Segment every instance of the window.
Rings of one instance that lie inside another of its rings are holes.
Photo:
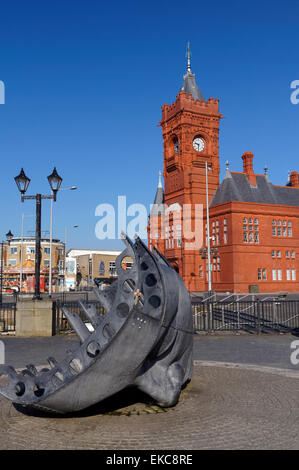
[[[277,223],[278,226],[281,226],[281,220],[278,220]]]
[[[277,279],[277,274],[276,269],[272,269],[272,280],[276,281]]]
[[[227,220],[228,219],[224,218],[224,225],[227,225]]]
[[[291,273],[290,269],[287,269],[286,271],[286,275],[287,281],[290,281],[291,279]]]
[[[296,280],[296,270],[294,269],[292,269],[292,280]]]
[[[248,236],[247,232],[244,232],[243,235],[243,242],[247,243],[248,241]]]
[[[176,233],[177,239],[177,246],[180,247],[182,246],[181,231],[181,225],[177,225],[177,235]]]
[[[290,253],[287,249],[286,254],[286,258],[289,258],[290,257]]]
[[[258,280],[262,280],[262,269],[260,268],[258,268]]]
[[[279,259],[281,256],[281,252],[282,251],[278,250],[276,255]]]
[[[257,232],[255,232],[255,243],[259,243],[259,233]]]
[[[50,254],[50,247],[44,247],[44,253],[46,254]]]
[[[247,224],[247,218],[243,218],[243,223],[246,224]]]
[[[35,247],[33,246],[27,246],[26,249],[26,254],[35,254]]]
[[[224,243],[227,244],[228,240],[227,233],[226,231],[224,234]]]
[[[275,236],[277,235],[276,227],[274,225],[272,228],[272,235]]]
[[[58,253],[61,257],[62,256],[64,252],[63,248],[58,248]]]
[[[114,261],[110,261],[109,264],[109,270],[110,276],[116,276],[117,274],[116,270],[115,263]]]
[[[291,251],[291,257],[294,258],[295,258],[295,251]]]
[[[202,278],[203,278],[203,268],[201,264],[199,267],[199,277]]]
[[[254,232],[250,232],[249,235],[249,243],[253,243],[254,242],[253,233]]]
[[[44,265],[45,267],[49,267],[50,265],[50,260],[49,259],[45,259],[44,261]]]
[[[292,227],[292,222],[290,221],[288,221],[288,226],[291,227]]]
[[[272,250],[272,257],[275,257],[276,255],[276,254],[275,250]]]
[[[16,266],[17,264],[17,260],[16,259],[12,259],[10,260],[9,261],[8,266]]]
[[[280,236],[281,236],[281,227],[277,227],[277,235]]]
[[[285,225],[286,227],[287,223],[284,219],[283,224],[284,227]]]
[[[265,268],[263,268],[262,272],[263,276],[263,280],[266,280],[267,278],[267,273]]]
[[[287,234],[287,228],[285,227],[283,227],[283,236],[285,236],[286,238]]]
[[[17,247],[10,247],[10,254],[15,255],[13,254],[17,254]]]
[[[249,224],[252,224],[253,223],[253,219],[251,218],[249,218]]]
[[[279,281],[283,280],[282,279],[282,271],[283,270],[279,269],[277,271],[277,276]]]
[[[276,224],[276,220],[272,220],[272,226],[275,226]]]
[[[105,266],[104,261],[100,261],[99,266],[99,274],[100,276],[104,276],[105,268]]]
[[[291,237],[292,237],[292,228],[288,228],[288,236]]]

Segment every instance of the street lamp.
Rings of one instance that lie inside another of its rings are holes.
[[[24,228],[24,218],[30,217],[34,217],[34,215],[26,215],[22,214],[21,234],[21,243],[20,262],[20,291],[18,292],[22,293],[22,289],[23,271],[23,246]]]
[[[50,220],[50,254],[49,273],[49,280],[48,293],[49,297],[51,297],[52,291],[52,248],[53,228],[53,198],[51,201]],[[60,191],[71,190],[76,190],[77,188],[77,186],[71,186],[73,187],[65,188],[60,188]]]
[[[205,166],[206,186],[206,204],[207,224],[207,248],[208,268],[208,288],[209,294],[210,294],[212,290],[211,281],[211,262],[210,241],[210,237],[209,216],[209,206],[208,185],[208,169],[211,170],[211,168],[208,168],[207,162],[205,162]]]
[[[3,248],[5,243],[8,243],[9,246],[11,240],[13,237],[13,235],[9,229],[9,231],[6,235],[6,241],[2,241],[1,244],[1,271],[0,290],[0,303],[2,306],[2,300],[3,282],[3,274],[4,256],[4,250]]]
[[[22,167],[20,174],[14,178],[18,188],[21,193],[21,199],[22,203],[26,199],[36,200],[36,224],[35,247],[35,292],[33,298],[35,300],[41,300],[40,291],[40,273],[41,251],[41,199],[54,199],[56,202],[56,196],[62,182],[62,178],[58,175],[55,166],[52,174],[47,177],[52,191],[52,195],[45,195],[37,194],[34,196],[24,196],[27,190],[30,182],[30,180],[25,174]]]

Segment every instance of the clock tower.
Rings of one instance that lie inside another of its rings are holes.
[[[191,54],[188,42],[187,51],[187,72],[183,78],[183,83],[175,102],[171,105],[165,104],[162,108],[162,118],[159,124],[162,128],[164,161],[163,172],[165,186],[164,197],[165,207],[174,206],[183,208],[184,204],[191,206],[191,226],[195,227],[195,205],[201,205],[203,218],[206,218],[207,187],[206,182],[206,163],[208,167],[208,196],[209,202],[219,185],[219,123],[222,116],[219,112],[219,106],[218,99],[209,98],[206,102],[195,80],[195,76],[191,70]],[[177,230],[171,219],[165,227],[165,247],[164,254],[170,262],[179,272],[189,290],[205,290],[205,275],[200,280],[199,275],[200,256],[199,248],[194,250],[186,249],[182,222]],[[206,242],[204,231],[205,219],[201,225],[204,247]],[[181,236],[173,237],[178,231]]]

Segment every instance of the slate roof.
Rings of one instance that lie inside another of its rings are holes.
[[[266,175],[256,175],[256,186],[251,186],[247,177],[244,173],[239,173],[227,171],[225,178],[219,187],[215,192],[211,201],[210,206],[211,207],[224,203],[232,201],[248,202],[274,205],[299,206],[299,189],[286,186],[276,186],[272,184]]]
[[[184,76],[184,80],[183,84],[181,88],[181,91],[183,91],[187,94],[191,93],[194,100],[200,99],[198,100],[204,100],[204,98],[195,80],[195,75],[190,72],[192,71],[188,71]]]
[[[162,211],[161,210],[162,206],[160,205],[163,205],[165,201],[164,192],[161,179],[161,173],[159,173],[159,181],[155,197],[154,204],[152,207],[150,215],[158,215],[162,213],[164,213],[164,207]],[[160,208],[160,212],[159,210]]]

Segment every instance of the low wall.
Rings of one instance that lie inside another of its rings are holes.
[[[48,300],[29,300],[17,302],[16,311],[16,336],[21,337],[48,336],[52,336],[54,334],[53,327],[53,301],[46,299]]]

